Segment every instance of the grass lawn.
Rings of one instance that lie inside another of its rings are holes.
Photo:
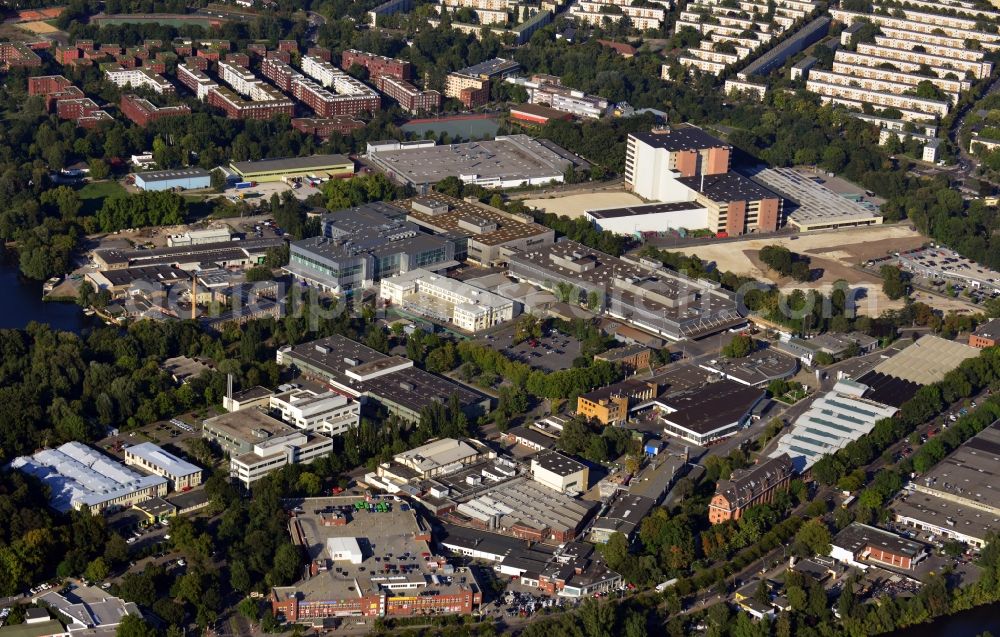
[[[127,194],[125,190],[117,181],[108,180],[97,182],[89,182],[77,192],[83,204],[81,213],[85,215],[91,215],[96,213],[101,207],[105,198],[111,196]]]

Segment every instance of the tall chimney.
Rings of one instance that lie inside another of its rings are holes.
[[[196,278],[196,274],[192,271],[191,280],[191,320],[196,320],[196,302],[197,294],[196,285],[197,287]]]

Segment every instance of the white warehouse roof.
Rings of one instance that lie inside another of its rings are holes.
[[[78,442],[68,442],[56,449],[44,449],[31,456],[17,457],[10,466],[36,477],[49,487],[51,492],[50,504],[54,509],[64,512],[84,505],[94,507],[132,492],[167,483],[163,477],[143,475],[121,464]]]

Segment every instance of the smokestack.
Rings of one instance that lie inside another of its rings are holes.
[[[227,376],[227,396],[231,404],[233,394],[233,376],[230,372]]]
[[[192,272],[191,279],[191,320],[196,320],[196,276],[194,272]]]
[[[699,191],[703,193],[704,191],[704,179],[705,175],[703,171],[702,170],[700,183],[700,187]]]

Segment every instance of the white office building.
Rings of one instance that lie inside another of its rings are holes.
[[[299,429],[319,432],[330,436],[342,434],[358,426],[360,418],[360,404],[341,394],[331,391],[320,394],[306,389],[293,389],[270,397],[270,408],[279,412],[284,421]]]
[[[437,320],[449,323],[465,331],[474,332],[486,329],[512,319],[514,315],[514,301],[466,283],[417,268],[381,281],[380,297],[411,312]]]

